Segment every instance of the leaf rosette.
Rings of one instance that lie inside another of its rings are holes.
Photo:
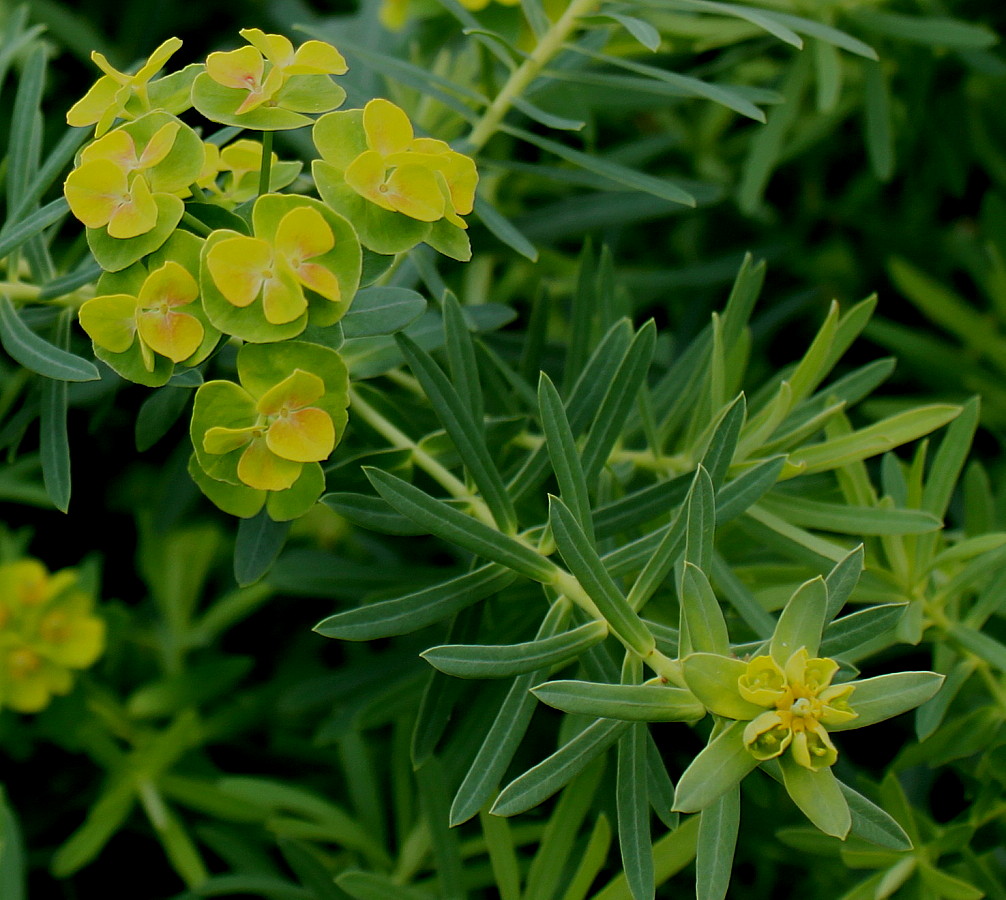
[[[205,155],[202,141],[192,129],[168,113],[154,111],[126,124],[90,144],[81,152],[78,165],[64,182],[64,193],[72,213],[87,227],[87,241],[96,260],[106,271],[119,271],[158,249],[175,230],[185,210],[180,197],[199,176],[203,168]]]
[[[294,50],[292,43],[282,35],[268,34],[259,29],[244,29],[239,32],[250,44],[232,51],[211,53],[207,58],[205,71],[197,76],[192,85],[192,104],[207,118],[214,122],[262,131],[286,130],[312,124],[309,114],[320,114],[337,108],[345,100],[345,91],[330,78],[348,71],[344,58],[332,45],[318,40],[307,41]]]
[[[238,384],[221,379],[201,385],[196,394],[190,432],[195,452],[189,469],[208,497],[226,511],[245,518],[256,514],[265,503],[273,519],[296,518],[312,506],[325,487],[320,462],[328,458],[344,432],[348,416],[348,371],[338,354],[323,346],[297,341],[263,345],[245,344],[238,353]]]
[[[252,210],[253,237],[228,230],[213,231],[203,247],[200,280],[207,315],[219,330],[255,344],[279,341],[298,336],[309,322],[322,328],[336,323],[348,309],[359,284],[362,256],[359,242],[350,223],[317,200],[291,195],[267,194],[258,198]]]
[[[92,340],[95,355],[125,379],[151,387],[165,385],[177,364],[192,367],[202,362],[216,346],[221,334],[209,320],[199,300],[199,260],[203,240],[188,232],[177,231],[144,263],[136,263],[121,271],[103,273],[97,284],[98,295],[82,304],[78,314],[81,326]]]
[[[356,223],[362,244],[379,253],[400,253],[424,241],[446,255],[465,261],[471,256],[470,245],[465,232],[467,225],[461,216],[471,213],[478,176],[473,159],[451,149],[444,141],[428,138],[416,138],[407,114],[388,100],[378,98],[370,101],[364,109],[332,112],[319,119],[313,131],[314,142],[323,159],[313,162],[314,179],[324,201]]]

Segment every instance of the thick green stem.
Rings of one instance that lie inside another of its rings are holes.
[[[213,232],[210,227],[188,212],[183,212],[182,221],[203,237],[207,237]]]
[[[516,98],[520,97],[542,70],[554,57],[577,26],[579,19],[592,14],[599,5],[600,0],[571,0],[566,10],[541,38],[533,52],[510,76],[496,97],[473,128],[466,142],[473,151],[479,151],[495,133]]]
[[[266,131],[262,133],[262,156],[258,192],[259,196],[269,192],[271,180],[271,169],[273,148],[274,134],[272,131]]]

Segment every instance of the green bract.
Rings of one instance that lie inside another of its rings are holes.
[[[72,212],[87,226],[87,240],[95,259],[107,271],[119,271],[159,248],[177,227],[185,210],[180,197],[199,176],[204,166],[204,151],[202,142],[192,129],[167,113],[155,110],[97,139],[81,152],[78,165],[65,180],[64,191]]]
[[[81,326],[92,339],[95,355],[123,377],[138,383],[155,387],[167,383],[177,363],[191,367],[203,361],[217,344],[221,334],[209,321],[199,301],[198,279],[200,250],[204,242],[190,233],[178,231],[171,236],[162,247],[142,263],[136,263],[122,270],[103,274],[97,284],[98,295],[83,304],[79,312]]]
[[[378,253],[398,253],[424,241],[451,257],[466,260],[472,255],[461,215],[471,212],[478,178],[473,161],[441,141],[414,137],[412,126],[403,110],[386,100],[374,99],[362,110],[349,110],[323,115],[313,130],[314,142],[323,158],[313,163],[313,174],[322,198],[355,222],[363,244]]]
[[[354,230],[346,220],[315,199],[267,193],[256,200],[252,214],[254,237],[227,230],[213,231],[203,249],[200,281],[208,317],[222,331],[248,341],[262,343],[293,338],[303,331],[308,322],[323,327],[336,323],[348,309],[360,281],[361,251]]]
[[[270,510],[275,518],[294,518],[283,511],[313,504],[325,486],[318,463],[326,459],[341,438],[347,421],[348,373],[339,355],[330,349],[303,342],[289,341],[277,344],[243,346],[238,355],[238,384],[221,380],[211,381],[198,388],[190,429],[197,467],[211,480],[225,484],[225,489],[208,484],[204,478],[197,479],[207,494],[223,508],[238,515],[254,515],[270,495]]]
[[[258,29],[243,29],[240,33],[252,44],[233,51],[212,53],[207,59],[206,70],[195,79],[192,90],[192,104],[207,118],[215,122],[264,131],[292,129],[311,124],[313,120],[307,115],[327,112],[339,106],[345,98],[345,91],[331,80],[330,75],[344,73],[347,67],[340,53],[329,44],[317,40],[305,42],[295,52],[290,41],[281,35],[267,34]]]

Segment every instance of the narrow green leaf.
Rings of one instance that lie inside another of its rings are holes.
[[[591,762],[611,746],[630,727],[629,723],[602,719],[593,723],[552,754],[509,784],[498,797],[490,812],[496,815],[509,816],[518,814],[534,807],[562,788]]]
[[[29,370],[53,379],[65,381],[94,381],[100,379],[100,373],[93,364],[46,341],[30,330],[20,317],[8,297],[0,293],[0,342],[10,357]]]
[[[773,36],[798,49],[803,49],[803,43],[798,34],[761,10],[750,6],[720,2],[713,0],[671,0],[671,5],[706,11],[739,18],[757,26]]]
[[[452,827],[466,821],[483,808],[501,781],[527,729],[537,703],[530,690],[533,685],[548,677],[548,669],[543,669],[516,677],[476,755],[455,795],[450,812],[450,823]],[[536,634],[537,641],[545,641],[561,630],[565,625],[570,609],[569,601],[558,601],[551,606]]]
[[[549,681],[531,689],[534,695],[544,703],[568,713],[633,722],[665,722],[696,721],[705,714],[705,708],[686,690],[665,685],[647,684],[606,684],[581,681]]]
[[[832,622],[825,630],[819,653],[826,657],[842,656],[873,637],[883,634],[896,626],[905,612],[908,604],[900,603],[892,603],[868,607]]]
[[[401,287],[385,286],[372,286],[359,291],[353,298],[352,306],[340,322],[345,338],[355,338],[393,333],[409,325],[426,310],[426,301],[418,292]]]
[[[818,771],[813,771],[798,764],[789,753],[784,753],[779,759],[785,787],[791,798],[812,823],[824,833],[844,839],[851,829],[851,815],[847,801],[830,767],[825,767]]]
[[[848,804],[851,815],[851,834],[882,847],[897,851],[907,851],[913,849],[912,841],[904,830],[892,816],[868,799],[839,780],[839,787]]]
[[[447,431],[500,528],[511,535],[516,531],[517,521],[513,505],[487,447],[481,421],[475,418],[478,411],[465,404],[463,399],[431,357],[406,335],[400,334],[395,337],[410,367],[422,385],[441,422]]]
[[[736,786],[701,811],[696,858],[696,900],[725,900],[730,883],[740,820],[740,788]]]
[[[822,40],[837,47],[869,60],[877,60],[878,56],[875,50],[870,46],[846,33],[817,21],[774,11],[765,11],[763,15],[779,24],[790,28],[795,32]]]
[[[521,874],[510,825],[507,819],[489,815],[486,811],[479,809],[479,821],[488,852],[495,882],[501,900],[521,900]]]
[[[860,429],[801,449],[790,455],[789,461],[793,466],[804,466],[801,474],[807,475],[834,469],[878,455],[923,436],[948,423],[958,416],[962,407],[934,404],[899,413]]]
[[[419,654],[440,672],[460,678],[505,678],[548,669],[573,660],[582,652],[601,642],[608,635],[608,627],[604,622],[594,621],[544,639],[509,645],[442,645],[433,647]]]
[[[322,496],[319,501],[354,524],[366,529],[385,534],[404,535],[412,536],[426,533],[423,528],[404,516],[394,511],[382,498],[348,492],[333,492]]]
[[[886,74],[879,62],[864,62],[865,84],[864,122],[866,144],[871,167],[876,177],[882,181],[888,181],[893,175],[895,166],[894,145],[894,130],[891,118],[891,104],[890,91]]]
[[[668,480],[659,482],[628,493],[616,500],[596,507],[592,516],[596,535],[601,539],[618,535],[656,519],[666,518],[668,510],[679,508],[694,480],[694,474],[685,474]]]
[[[463,869],[458,833],[449,827],[447,806],[449,795],[443,763],[434,755],[417,770],[416,777],[423,814],[433,847],[433,857],[438,878],[439,893],[443,898],[460,897],[465,893],[462,883]]]
[[[355,900],[436,900],[436,896],[417,888],[405,886],[383,874],[353,870],[347,870],[336,876],[336,884]]]
[[[515,580],[515,574],[505,567],[491,563],[475,570],[422,590],[335,614],[319,622],[313,630],[326,637],[355,641],[372,640],[411,632],[450,617],[477,602],[502,590]]]
[[[550,500],[549,520],[557,546],[567,566],[607,621],[613,633],[628,647],[644,658],[654,647],[654,638],[642,621],[626,600],[573,515],[561,500],[553,496]]]
[[[285,860],[300,881],[313,894],[313,900],[345,900],[347,894],[336,885],[331,871],[324,865],[316,850],[307,842],[281,837],[276,841]]]
[[[534,897],[543,900],[552,900],[563,884],[563,878],[579,850],[577,839],[585,820],[592,810],[605,768],[605,759],[603,755],[596,758],[577,775],[559,797],[542,835],[527,874],[524,896],[526,900]]]
[[[711,478],[703,466],[699,465],[696,470],[693,484],[687,501],[685,551],[685,560],[703,570],[711,568],[716,519],[714,490]]]
[[[954,49],[987,49],[998,41],[994,31],[985,25],[967,22],[960,19],[938,16],[907,15],[894,12],[869,9],[857,9],[850,11],[851,18],[868,30],[881,35],[917,44]]]
[[[721,525],[732,520],[746,511],[771,489],[778,479],[786,460],[782,455],[760,461],[740,474],[721,488],[716,494],[716,524]]]
[[[26,862],[24,842],[15,812],[8,802],[2,787],[0,785],[0,895],[6,900],[26,900]]]
[[[478,196],[475,201],[474,208],[475,213],[490,232],[503,243],[532,262],[536,262],[538,258],[538,250],[524,234],[498,211],[495,207],[482,197]]]
[[[733,722],[711,741],[692,761],[681,777],[677,785],[675,797],[675,809],[681,812],[699,812],[739,784],[742,779],[758,765],[758,761],[745,748],[742,735],[746,722]]]
[[[828,595],[826,582],[819,576],[800,585],[789,599],[781,614],[770,643],[770,653],[780,666],[784,665],[793,653],[803,646],[811,658],[817,656],[828,606]]]
[[[775,620],[765,609],[722,556],[714,551],[711,573],[713,583],[719,594],[727,600],[738,614],[759,638],[769,639],[775,627]]]
[[[42,130],[42,122],[40,109],[44,87],[48,47],[40,42],[29,52],[22,66],[9,128],[9,138],[6,185],[9,209],[16,209],[25,196],[32,173],[38,169]]]
[[[471,333],[461,307],[453,293],[448,291],[443,295],[442,306],[445,334],[445,345],[450,371],[450,382],[469,411],[477,426],[484,421],[485,414],[481,383]]]
[[[69,440],[66,422],[68,407],[67,382],[60,380],[46,379],[42,386],[42,394],[40,408],[40,455],[46,492],[56,508],[63,512],[67,512],[71,494],[71,468]],[[68,311],[63,311],[56,321],[56,346],[63,352],[69,345],[70,328]]]
[[[688,634],[692,649],[697,652],[728,656],[730,652],[729,637],[721,607],[704,572],[689,561],[685,561],[681,586],[681,605],[684,622],[687,622]]]
[[[585,477],[589,484],[593,482],[605,464],[613,446],[622,432],[624,424],[633,407],[637,393],[644,383],[651,362],[656,339],[656,328],[653,320],[648,320],[638,331],[616,372],[599,407],[583,447],[582,462]]]
[[[632,340],[632,326],[626,318],[614,324],[602,338],[587,361],[575,375],[576,379],[569,393],[566,408],[569,424],[575,437],[582,433],[594,416]],[[536,490],[550,473],[547,448],[543,445],[530,455],[527,461],[510,480],[509,487],[515,502]],[[573,369],[567,362],[567,372],[571,380],[574,376]]]
[[[0,258],[3,258],[51,225],[58,221],[69,212],[69,206],[65,198],[59,197],[39,209],[25,215],[14,224],[0,232]]]
[[[953,640],[982,659],[990,665],[1001,672],[1006,672],[1006,646],[991,636],[963,625],[955,624],[950,627],[950,634]]]
[[[578,119],[571,119],[542,109],[525,98],[518,96],[512,99],[512,106],[534,121],[551,129],[570,131],[580,131],[586,126],[586,122]]]
[[[561,498],[569,507],[590,541],[594,541],[593,524],[586,478],[580,463],[579,455],[561,398],[548,375],[541,371],[538,388],[538,405],[551,463],[556,474]]]
[[[855,688],[850,697],[850,707],[857,713],[857,717],[849,721],[828,726],[828,731],[843,731],[874,724],[900,714],[925,702],[935,695],[944,681],[944,676],[933,672],[916,671],[895,673],[854,681]]]
[[[824,113],[833,112],[841,95],[844,73],[842,60],[834,45],[815,38],[811,45],[814,61],[817,84],[816,105],[819,112]]]
[[[97,801],[92,804],[83,824],[58,849],[52,859],[51,868],[52,874],[58,878],[66,878],[92,861],[124,823],[135,803],[135,786],[132,778],[112,780],[103,790]]]
[[[560,900],[587,900],[588,892],[601,870],[606,866],[611,840],[611,827],[607,817],[602,812],[598,817],[576,870]]]
[[[655,893],[646,773],[646,724],[632,724],[618,741],[616,790],[615,796],[620,853],[624,871],[634,900],[652,900]]]
[[[135,420],[134,431],[134,440],[138,452],[144,452],[156,444],[168,431],[177,420],[193,396],[190,389],[173,386],[169,384],[150,393],[141,406]]]
[[[695,856],[699,818],[695,816],[684,821],[677,829],[666,834],[654,843],[653,850],[655,881],[659,885],[664,883],[691,863]],[[627,887],[624,873],[620,873],[594,896],[593,900],[630,900],[631,896]]]
[[[532,144],[584,169],[619,185],[649,194],[673,203],[694,207],[696,203],[694,196],[668,180],[648,175],[600,156],[587,154],[573,149],[567,146],[516,127],[502,124],[499,130]]]
[[[364,472],[384,499],[401,513],[425,528],[427,532],[463,547],[473,553],[499,563],[533,580],[545,583],[552,583],[558,571],[555,565],[530,547],[498,531],[436,499],[405,481],[381,470],[364,466]]]
[[[241,520],[238,526],[234,551],[234,577],[238,584],[243,587],[257,582],[269,571],[284,546],[290,526],[290,522],[277,522],[272,520],[264,509],[263,510],[253,517]]]
[[[795,525],[849,535],[892,535],[923,534],[939,530],[943,521],[932,513],[922,510],[898,508],[880,506],[876,507],[854,506],[827,502],[778,492],[762,499],[761,505]]]
[[[659,49],[661,41],[660,32],[649,23],[636,17],[615,13],[606,13],[606,17],[616,21],[620,24],[643,46],[654,53]]]
[[[716,427],[702,456],[701,464],[708,474],[713,489],[717,490],[722,486],[737,447],[738,440],[746,417],[746,403],[744,395],[740,394],[729,404],[720,416]]]
[[[627,597],[627,601],[632,609],[637,611],[641,610],[661,585],[676,564],[685,546],[687,519],[687,507],[680,508],[671,523],[663,529],[660,540],[644,563]],[[693,489],[697,481],[693,478]]]
[[[828,592],[828,606],[825,618],[826,622],[830,622],[848,601],[857,585],[864,566],[864,557],[865,553],[863,544],[860,544],[836,563],[825,579]]]

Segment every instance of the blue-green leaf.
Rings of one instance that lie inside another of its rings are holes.
[[[0,342],[11,357],[27,369],[50,378],[65,381],[94,381],[100,379],[100,373],[92,363],[51,344],[33,332],[21,319],[10,300],[4,295],[0,295]]]

